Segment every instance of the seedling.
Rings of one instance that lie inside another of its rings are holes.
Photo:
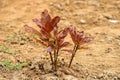
[[[35,34],[31,34],[31,37],[35,38],[39,37]]]
[[[0,63],[0,64],[9,68],[10,69],[14,69],[15,65],[14,67],[14,63],[13,65],[10,60],[5,60],[1,62]]]
[[[0,52],[2,52],[10,54],[14,54],[17,53],[13,50],[10,50],[6,45],[2,45],[1,47],[0,45]]]
[[[16,70],[20,70],[24,67],[27,66],[28,63],[24,62],[20,63],[17,65],[15,67]]]
[[[76,31],[74,27],[72,27],[64,28],[63,30],[59,30],[57,23],[58,24],[60,20],[60,18],[61,17],[57,16],[53,18],[52,19],[50,15],[49,15],[47,10],[44,10],[41,15],[41,18],[39,19],[35,18],[34,20],[33,18],[33,22],[35,22],[40,29],[39,31],[27,25],[24,25],[24,26],[27,31],[32,33],[33,34],[39,35],[38,36],[38,38],[34,38],[35,40],[45,46],[46,46],[46,51],[49,53],[53,68],[56,72],[57,68],[58,59],[59,51],[63,50],[63,48],[68,46],[69,44],[69,42],[64,41],[64,40],[68,33],[69,32],[73,41],[75,44],[74,49],[72,50],[65,50],[64,48],[64,51],[67,51],[72,52],[72,56],[69,64],[69,68],[71,64],[74,56],[75,56],[75,54],[80,44],[81,45],[83,43],[85,43],[90,41],[93,39],[90,37],[83,37],[83,32]]]
[[[24,67],[28,65],[27,64],[26,62],[19,63],[18,65],[13,64],[10,60],[4,60],[0,62],[0,65],[6,66],[8,68],[14,70],[21,70],[23,66]]]
[[[74,44],[74,46],[73,50],[64,50],[69,52],[73,54],[72,55],[69,63],[69,67],[70,67],[74,57],[77,51],[77,50],[81,48],[81,44],[82,45],[85,43],[87,43],[91,41],[92,40],[94,39],[91,37],[85,37],[84,35],[84,31],[80,31],[82,32],[76,30],[76,28],[74,26],[70,26],[69,28],[69,32],[71,36],[72,40]]]
[[[13,32],[13,34],[11,34],[8,36],[7,37],[7,41],[12,41],[15,37],[16,36]]]

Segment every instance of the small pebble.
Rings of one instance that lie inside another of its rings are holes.
[[[87,22],[85,20],[81,19],[80,22],[80,24],[85,24]]]
[[[96,1],[92,1],[90,4],[93,6],[95,6],[99,7],[100,6],[100,2]]]
[[[65,75],[64,78],[64,80],[79,80],[77,78],[71,75]]]
[[[55,7],[59,10],[63,10],[63,5],[61,4],[56,3],[58,4],[54,4],[54,8]]]
[[[55,3],[51,2],[50,1],[50,5],[53,5]]]
[[[118,23],[120,21],[116,20],[108,20],[109,22],[114,23]]]

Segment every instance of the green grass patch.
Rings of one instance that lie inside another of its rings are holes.
[[[10,69],[15,70],[20,70],[24,67],[28,65],[28,63],[24,62],[20,63],[17,65],[13,64],[10,60],[4,60],[0,62],[0,65],[5,66]]]

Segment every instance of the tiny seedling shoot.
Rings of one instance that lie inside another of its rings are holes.
[[[35,22],[37,26],[38,26],[40,30],[37,30],[27,25],[24,25],[26,31],[27,30],[28,32],[32,32],[30,33],[38,35],[38,38],[35,38],[36,41],[45,46],[46,46],[46,51],[49,53],[53,69],[52,67],[52,69],[56,71],[57,69],[58,60],[58,56],[60,51],[66,51],[71,53],[72,55],[69,63],[69,67],[71,66],[73,59],[78,49],[82,44],[90,42],[90,41],[94,39],[91,37],[86,37],[84,36],[84,32],[82,31],[77,31],[75,27],[72,26],[64,28],[65,29],[59,30],[59,28],[57,24],[60,22],[60,17],[58,16],[56,16],[52,18],[51,17],[48,12],[49,11],[45,10],[41,13],[41,17],[40,19],[36,19],[38,18],[33,19],[33,22]],[[73,50],[63,49],[63,48],[68,46],[71,43],[64,40],[66,38],[67,34],[70,34],[73,42],[74,43],[74,47]]]

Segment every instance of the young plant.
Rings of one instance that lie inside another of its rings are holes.
[[[10,60],[4,60],[0,62],[0,65],[5,66],[10,69],[15,70],[20,70],[24,67],[28,65],[27,64],[26,62],[19,63],[18,65],[13,64]]]
[[[69,32],[73,41],[75,45],[73,50],[65,50],[68,51],[72,52],[72,56],[69,66],[69,68],[71,64],[74,56],[75,56],[75,54],[79,46],[80,45],[84,43],[88,42],[92,40],[92,38],[88,37],[83,37],[83,32],[76,31],[74,27],[71,27],[65,28],[62,30],[58,30],[58,28],[57,24],[59,23],[60,19],[60,18],[61,17],[57,16],[53,18],[52,19],[50,15],[49,15],[47,10],[44,10],[41,15],[41,18],[39,19],[35,18],[34,20],[33,18],[33,22],[35,22],[39,28],[39,30],[37,30],[27,25],[24,25],[24,26],[27,31],[32,33],[38,35],[38,38],[35,37],[35,40],[45,46],[46,46],[47,49],[45,50],[49,53],[53,68],[56,71],[57,70],[58,56],[60,50],[64,47],[68,46],[69,44],[69,42],[64,41],[64,40],[68,33]]]
[[[2,52],[6,53],[11,54],[11,55],[16,53],[16,51],[9,49],[6,45],[2,45],[1,47],[0,45],[0,52]]]
[[[7,41],[11,41],[14,40],[14,39],[16,36],[14,33],[7,36]]]
[[[69,28],[69,32],[71,37],[74,44],[74,46],[73,50],[63,50],[71,53],[72,53],[72,54],[69,64],[69,68],[71,66],[73,59],[78,49],[80,49],[81,45],[84,45],[82,44],[87,43],[91,41],[92,40],[94,39],[91,37],[85,37],[84,35],[84,31],[77,31],[75,27],[74,26],[70,26]]]
[[[42,19],[33,19],[33,23],[34,21],[40,29],[39,31],[38,31],[31,27],[27,25],[24,26],[26,30],[35,34],[39,36],[39,39],[35,38],[36,41],[44,45],[44,47],[45,45],[47,49],[46,49],[50,56],[50,57],[54,70],[58,69],[57,68],[58,52],[59,54],[60,49],[68,45],[70,43],[68,42],[64,42],[64,39],[67,35],[68,29],[66,28],[62,30],[58,31],[58,27],[57,24],[60,20],[60,18],[61,17],[57,16],[53,18],[52,19],[50,15],[49,15],[47,10],[46,9],[43,13],[42,11],[41,18]]]
[[[5,66],[10,69],[14,69],[15,66],[14,65],[10,60],[4,60],[0,62],[0,65]]]

